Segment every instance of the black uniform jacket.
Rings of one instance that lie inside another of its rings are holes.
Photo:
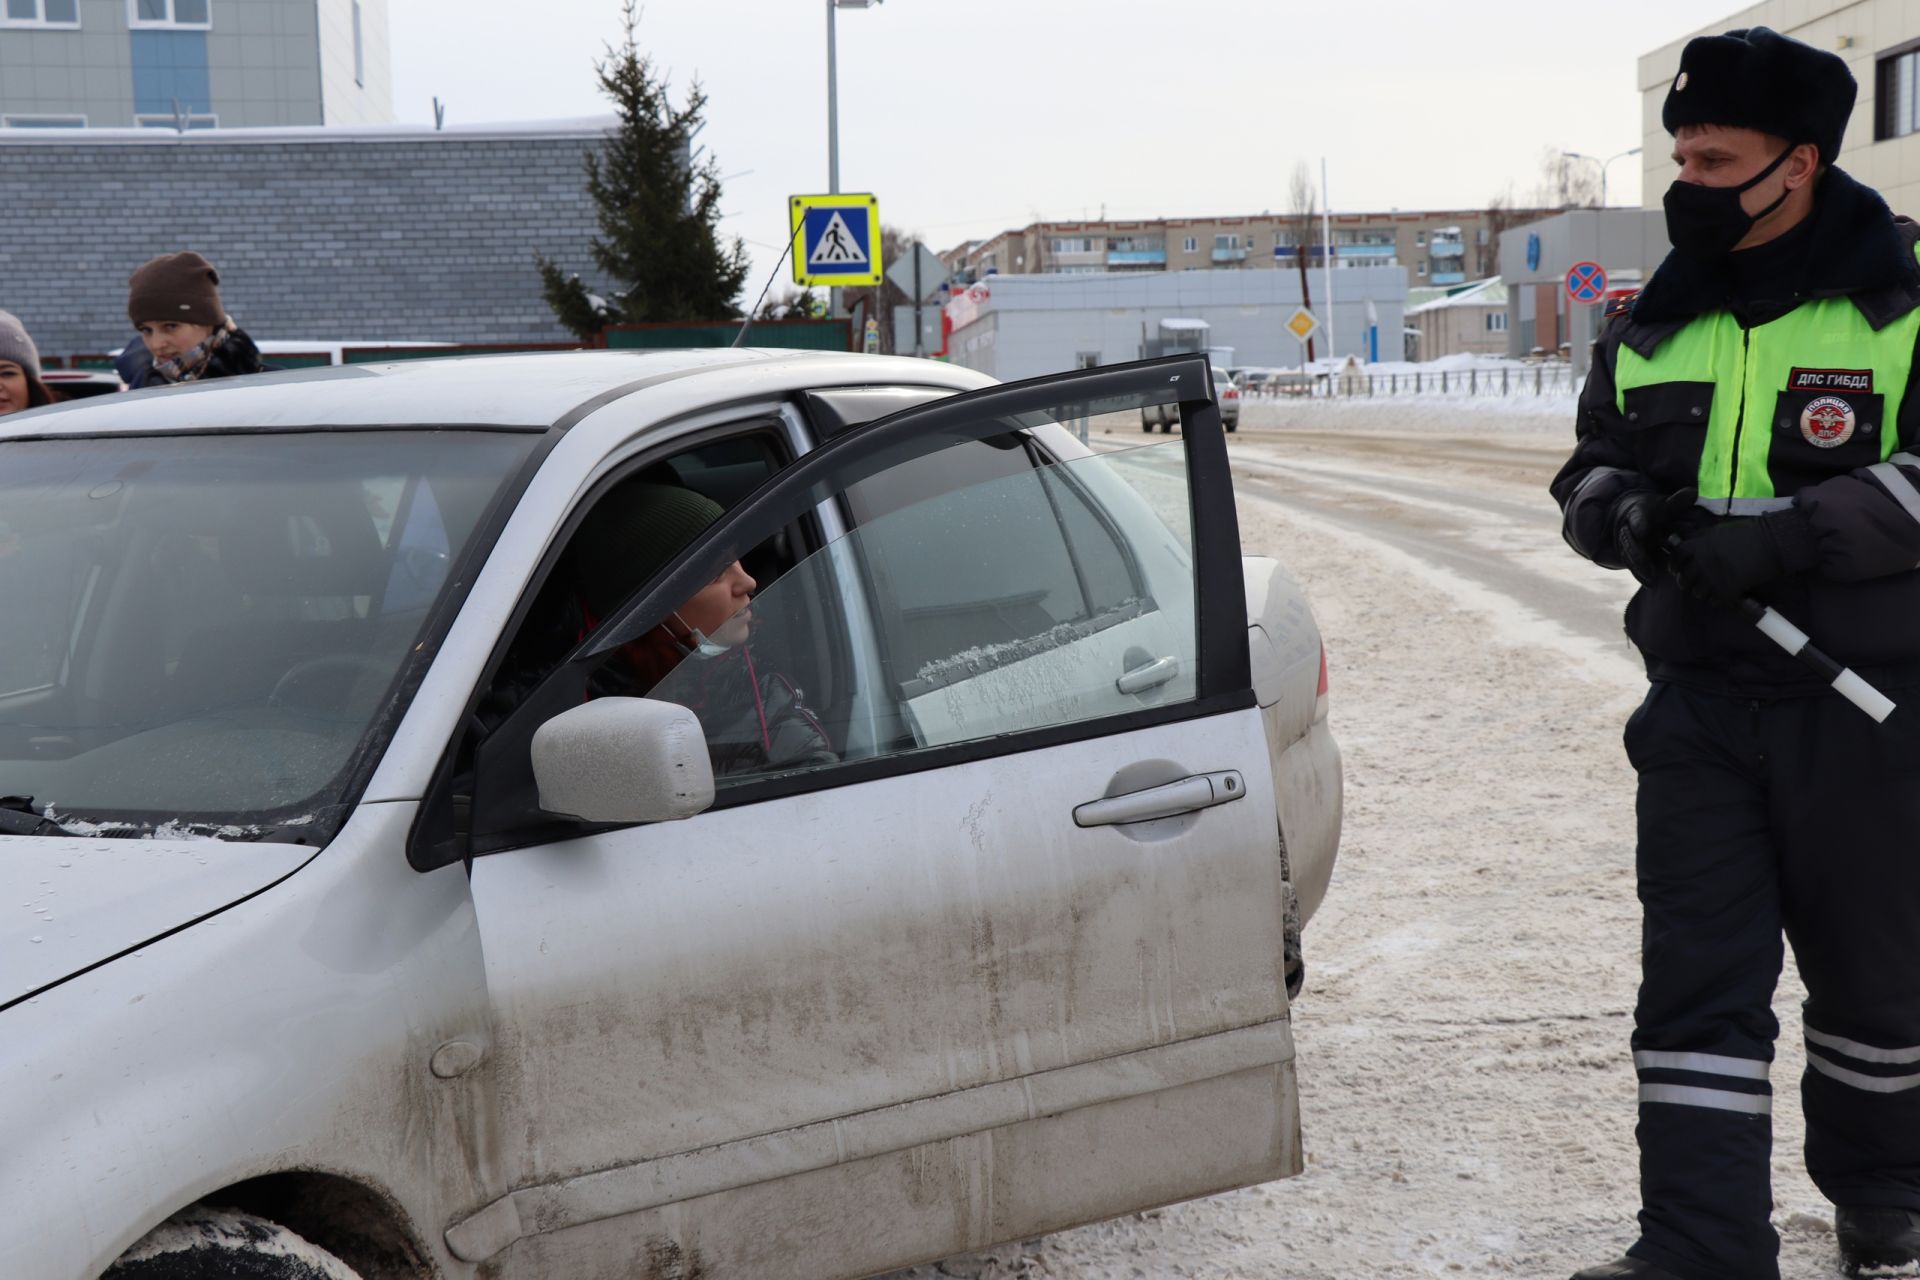
[[[1914,256],[1920,225],[1893,216],[1879,195],[1836,168],[1824,177],[1810,218],[1781,241],[1737,254],[1733,264],[1709,265],[1672,252],[1628,309],[1606,321],[1577,410],[1577,447],[1550,487],[1564,514],[1563,536],[1578,553],[1608,568],[1624,568],[1613,540],[1611,510],[1620,496],[1638,489],[1666,494],[1696,485],[1699,427],[1629,424],[1618,409],[1613,369],[1622,344],[1649,358],[1693,317],[1725,308],[1745,327],[1768,323],[1811,299],[1846,297],[1877,331],[1920,306],[1920,271]],[[1873,475],[1857,470],[1801,486],[1792,495],[1819,549],[1817,567],[1755,591],[1830,654],[1888,688],[1920,685],[1920,525]],[[1738,693],[1812,693],[1826,685],[1735,613],[1692,599],[1664,574],[1637,592],[1626,609],[1626,630],[1646,660],[1650,677]],[[1910,373],[1897,423],[1902,451],[1920,446],[1920,385]],[[1902,469],[1920,485],[1920,469]]]

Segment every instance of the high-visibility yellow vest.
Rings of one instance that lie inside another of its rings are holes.
[[[1876,332],[1850,300],[1837,298],[1809,301],[1775,321],[1744,330],[1730,313],[1720,309],[1694,318],[1645,358],[1622,343],[1614,372],[1618,407],[1629,429],[1661,428],[1656,449],[1680,471],[1696,449],[1700,504],[1719,514],[1752,515],[1791,506],[1791,496],[1802,487],[1885,460],[1899,448],[1897,424],[1920,333],[1920,310],[1913,310]]]

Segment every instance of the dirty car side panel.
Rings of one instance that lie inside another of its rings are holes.
[[[501,1102],[515,1185],[549,1184],[741,1138],[1287,1018],[1271,778],[1249,769],[1245,801],[1132,828],[1076,828],[1066,816],[1076,801],[1100,795],[1119,766],[1158,756],[1191,773],[1265,758],[1264,732],[1257,709],[705,814],[690,821],[615,832],[479,859],[473,872],[503,1063]],[[1206,1163],[1199,1148],[1178,1142],[1161,1153],[1170,1168]],[[564,1201],[590,1188],[550,1188],[543,1202]]]

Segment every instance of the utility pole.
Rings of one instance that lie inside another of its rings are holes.
[[[1326,159],[1322,156],[1322,183],[1321,192],[1323,227],[1323,261],[1325,265],[1326,290],[1325,305],[1327,313],[1324,324],[1327,340],[1327,347],[1330,359],[1337,359],[1334,327],[1333,252],[1330,222],[1330,198],[1328,192]]]
[[[1309,165],[1303,160],[1295,163],[1289,183],[1288,200],[1288,221],[1292,229],[1300,275],[1301,305],[1310,312],[1312,308],[1308,256],[1314,234],[1316,193]],[[1312,363],[1314,349],[1310,336],[1303,343],[1306,352],[1305,363]]]
[[[837,89],[837,47],[836,20],[837,0],[826,0],[827,12],[827,54],[829,194],[839,194],[839,180]]]
[[[829,169],[829,194],[840,193],[837,94],[837,51],[836,10],[841,7],[866,9],[882,0],[826,0],[827,20],[828,133]],[[831,315],[838,317],[841,309],[841,288],[834,285],[830,290],[829,310]],[[879,248],[875,246],[873,251],[878,254]]]

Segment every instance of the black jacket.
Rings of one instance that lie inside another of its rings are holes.
[[[201,381],[275,371],[274,367],[264,363],[255,342],[242,330],[233,329],[211,355],[207,367],[195,381]],[[154,373],[152,356],[142,341],[137,339],[127,345],[115,364],[129,390],[143,387],[171,385]]]
[[[674,654],[669,662],[655,644],[644,640],[604,662],[588,682],[588,696],[647,697],[684,706],[700,721],[716,777],[820,766],[839,761],[828,732],[805,703],[802,691],[790,678],[757,662],[749,645],[737,646],[713,657]]]
[[[1695,484],[1700,446],[1677,438],[1686,426],[1633,428],[1618,410],[1613,368],[1622,344],[1648,357],[1697,315],[1728,309],[1745,328],[1768,323],[1812,299],[1846,297],[1876,331],[1920,307],[1919,225],[1893,216],[1879,195],[1836,168],[1824,178],[1808,221],[1781,250],[1754,249],[1763,270],[1738,272],[1671,253],[1627,311],[1607,321],[1578,404],[1575,452],[1550,485],[1564,515],[1563,536],[1578,553],[1608,568],[1624,568],[1613,541],[1612,507],[1629,491],[1669,493]],[[1816,645],[1887,687],[1920,687],[1920,527],[1874,475],[1854,470],[1801,486],[1792,495],[1819,552],[1815,570],[1778,581],[1754,593],[1808,632]],[[1793,693],[1821,691],[1826,685],[1737,615],[1687,597],[1671,578],[1664,576],[1632,597],[1625,624],[1654,677],[1734,692]],[[1910,368],[1897,426],[1901,451],[1920,448],[1920,389]],[[1901,470],[1920,485],[1920,468]]]

